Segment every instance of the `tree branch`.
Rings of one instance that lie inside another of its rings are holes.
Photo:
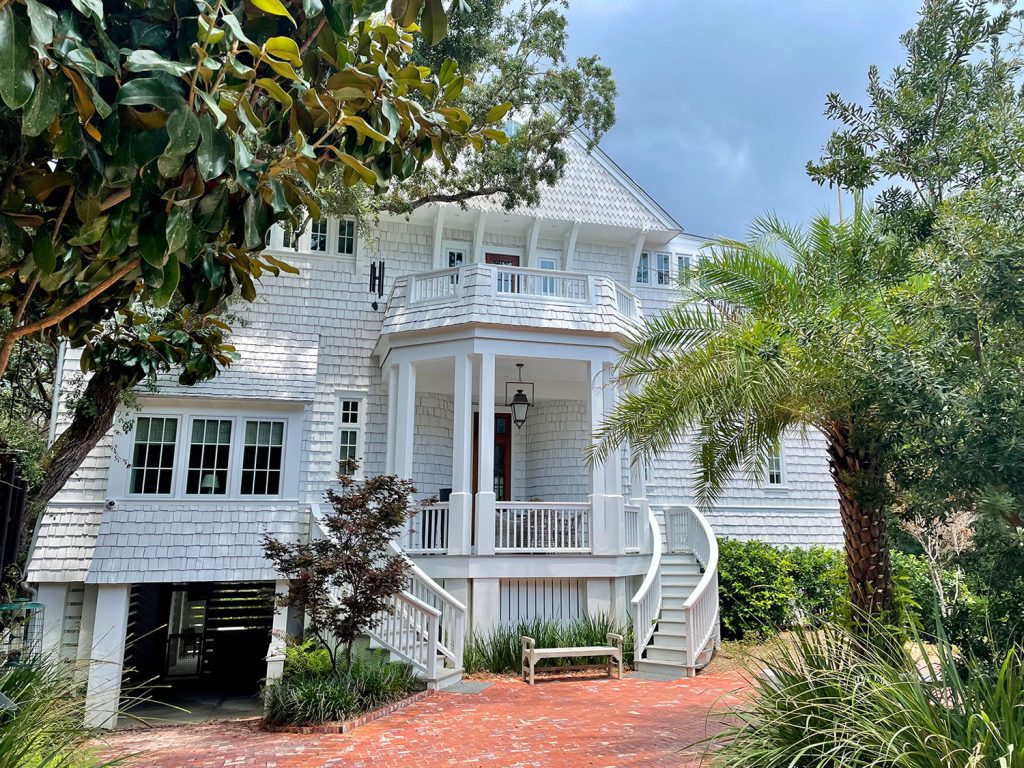
[[[412,201],[407,207],[383,206],[382,210],[394,213],[402,213],[409,209],[414,210],[427,204],[443,202],[448,203],[458,203],[478,197],[511,192],[511,188],[499,186],[492,186],[460,191],[453,193],[437,193],[423,196]]]

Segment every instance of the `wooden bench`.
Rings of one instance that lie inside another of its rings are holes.
[[[535,669],[537,661],[542,659],[561,658],[569,659],[582,658],[608,657],[608,662],[593,664],[541,667],[541,671],[560,671],[588,669],[606,667],[610,678],[617,665],[618,679],[622,680],[623,664],[623,636],[615,633],[607,633],[608,646],[569,647],[557,648],[537,648],[535,640],[527,636],[521,636],[522,655],[521,660],[523,676],[531,686],[535,684]]]

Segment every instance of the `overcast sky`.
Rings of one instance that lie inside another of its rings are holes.
[[[862,100],[869,64],[878,64],[885,75],[904,58],[897,38],[915,23],[918,0],[572,0],[570,11],[570,56],[598,53],[613,70],[618,85],[617,124],[602,142],[602,148],[688,230],[698,235],[743,235],[752,217],[769,209],[796,223],[819,211],[836,209],[835,193],[821,189],[806,176],[804,164],[817,156],[831,129],[822,112],[829,90]]]

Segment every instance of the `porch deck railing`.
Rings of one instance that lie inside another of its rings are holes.
[[[652,558],[643,582],[631,600],[632,613],[634,625],[634,659],[640,661],[643,653],[654,634],[662,607],[662,574],[661,570],[662,550],[662,539],[660,526],[654,511],[649,509],[647,523],[653,543]]]
[[[460,271],[457,267],[410,275],[410,293],[412,302],[418,302],[455,297],[459,296],[460,282]]]
[[[619,284],[615,283],[616,304],[619,312],[626,317],[632,320],[638,319],[639,315],[639,300],[637,296]]]
[[[714,532],[705,516],[692,506],[669,507],[665,510],[666,532],[669,552],[691,552],[704,569],[700,580],[685,602],[683,607],[687,630],[687,664],[693,670],[697,669],[699,659],[713,642],[717,643],[719,631],[718,546]]]
[[[641,507],[637,505],[626,504],[624,508],[625,540],[624,544],[626,552],[639,552],[642,537],[641,520]]]
[[[449,515],[449,504],[445,502],[440,502],[429,506],[417,508],[416,513],[409,519],[402,537],[402,547],[407,553],[419,555],[436,554],[446,554],[448,547]]]
[[[590,503],[520,502],[497,502],[495,510],[495,552],[500,553],[583,553],[591,551],[592,511]]]
[[[494,273],[494,284],[495,292],[500,295],[518,295],[536,298],[546,298],[570,302],[589,302],[588,277],[583,274],[557,271],[504,266],[498,266]]]

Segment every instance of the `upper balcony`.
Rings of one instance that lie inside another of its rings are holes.
[[[607,334],[630,339],[643,319],[643,309],[638,297],[607,276],[491,264],[473,264],[404,276],[395,281],[381,330],[383,335],[472,324],[508,326]]]

